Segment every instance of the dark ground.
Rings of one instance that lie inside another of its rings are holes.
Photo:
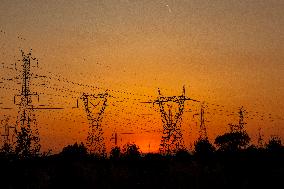
[[[284,155],[262,154],[215,154],[214,157],[205,160],[201,160],[194,156],[174,157],[148,156],[135,160],[99,160],[91,158],[68,158],[57,156],[25,160],[13,160],[3,159],[0,161],[1,173],[1,188],[6,189],[22,188],[20,189],[51,188],[151,188],[194,188],[192,189],[202,188],[283,188],[284,178]]]

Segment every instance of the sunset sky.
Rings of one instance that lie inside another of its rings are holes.
[[[0,120],[5,116],[10,116],[10,124],[15,124],[18,110],[13,100],[21,86],[15,77],[21,73],[13,68],[16,61],[19,69],[21,56],[20,48],[27,52],[32,49],[32,55],[39,60],[39,68],[32,67],[32,73],[48,76],[44,79],[31,79],[31,91],[40,93],[40,101],[34,100],[35,105],[65,108],[61,110],[37,110],[36,113],[43,150],[51,149],[56,153],[68,144],[86,140],[88,123],[82,102],[79,99],[79,108],[74,108],[82,93],[100,93],[108,89],[113,98],[109,99],[102,123],[108,148],[112,147],[114,142],[110,140],[114,132],[118,133],[118,142],[120,146],[128,142],[135,142],[143,152],[157,151],[162,134],[162,123],[157,106],[140,102],[155,100],[158,94],[156,89],[160,88],[164,96],[181,95],[183,84],[186,88],[186,95],[191,98],[206,102],[208,107],[206,111],[207,126],[209,139],[213,141],[216,136],[228,131],[228,123],[238,123],[238,108],[242,106],[246,109],[246,128],[252,139],[252,143],[257,143],[258,131],[260,127],[265,139],[276,134],[284,140],[284,1],[280,0],[238,0],[88,0],[68,0],[64,1],[46,0],[38,1],[2,0],[0,4],[0,25],[1,63],[0,68]],[[200,111],[200,103],[186,101],[182,127],[185,144],[190,150],[198,135],[198,116],[192,116]],[[87,85],[97,86],[95,90]],[[55,89],[64,89],[64,92]],[[4,132],[3,126],[0,131]]]

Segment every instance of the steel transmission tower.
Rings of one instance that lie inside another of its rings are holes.
[[[114,141],[114,145],[117,146],[118,142],[118,136],[117,132],[115,132],[112,134],[112,138],[111,136],[110,141]]]
[[[229,124],[231,131],[232,132],[239,132],[243,131],[244,127],[246,123],[244,121],[244,115],[246,112],[244,108],[242,107],[238,109],[240,110],[238,112],[239,116],[239,124],[235,125],[233,124]]]
[[[205,106],[206,108],[204,101],[201,105],[200,116],[200,124],[199,139],[202,140],[208,140],[206,127],[205,122],[205,115],[204,117],[205,111],[204,113]]]
[[[261,132],[261,128],[259,128],[258,131],[258,146],[259,148],[263,148],[264,147],[263,140],[263,134]]]
[[[106,93],[94,95],[95,94],[85,94],[84,92],[81,98],[84,104],[86,115],[87,113],[87,118],[89,122],[89,129],[87,139],[87,145],[90,152],[95,154],[104,156],[106,154],[106,150],[104,138],[103,134],[104,134],[101,124],[104,112],[107,105],[107,100],[108,94],[106,91]]]
[[[4,128],[4,134],[0,135],[3,137],[3,146],[7,145],[10,146],[11,144],[12,141],[13,143],[13,137],[11,142],[10,129],[15,129],[15,126],[13,126],[9,125],[9,118],[8,116],[3,119],[5,120],[1,120],[1,126],[5,127]]]
[[[147,102],[143,102],[145,103],[149,103],[158,104],[159,106],[159,112],[160,110],[163,126],[163,133],[159,150],[161,154],[168,155],[173,154],[179,150],[179,149],[183,149],[184,147],[183,137],[181,127],[182,117],[184,110],[184,105],[186,100],[189,100],[196,101],[185,96],[185,87],[183,87],[183,90],[182,95],[178,96],[174,96],[166,97],[162,96],[160,91],[158,88],[158,93],[159,95],[157,99],[153,101]],[[173,111],[173,105],[177,105],[178,107],[175,113]],[[166,110],[165,106],[168,106],[168,110]]]
[[[244,129],[244,125],[246,124],[244,121],[244,117],[245,111],[243,107],[239,108],[239,113],[238,111],[239,115],[239,130],[243,130]]]
[[[19,116],[16,123],[16,145],[15,150],[20,156],[24,157],[28,157],[32,155],[36,155],[40,151],[40,147],[41,147],[39,143],[40,141],[38,129],[32,102],[32,96],[37,96],[38,98],[38,93],[32,93],[30,89],[31,71],[31,61],[36,59],[31,57],[31,51],[27,55],[21,50],[22,56],[21,64],[22,68],[22,73],[21,77],[22,81],[22,85],[21,94],[14,97],[14,103],[17,104],[19,108]],[[20,103],[16,103],[16,97],[20,97]],[[37,63],[38,66],[38,62]]]

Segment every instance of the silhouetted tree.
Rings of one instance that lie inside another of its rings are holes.
[[[263,157],[265,152],[265,149],[262,147],[257,146],[252,144],[253,145],[248,146],[245,151],[246,159],[249,160],[256,162],[256,160],[257,160]]]
[[[21,158],[29,158],[33,157],[38,156],[40,151],[41,145],[39,144],[40,138],[36,135],[33,134],[29,124],[25,127],[21,126],[20,130],[18,131],[16,131],[16,136],[17,140],[16,142],[15,153]],[[35,132],[38,132],[36,128]]]
[[[139,159],[141,156],[141,152],[139,151],[139,147],[135,144],[128,143],[124,145],[122,150],[123,154],[123,156],[127,159],[134,159],[132,160]]]
[[[266,148],[268,152],[277,153],[282,151],[283,149],[282,142],[280,138],[276,136],[272,136],[269,140],[267,144],[266,143]]]
[[[246,148],[250,141],[250,138],[246,131],[239,131],[237,132],[232,132],[223,134],[225,135],[217,136],[215,140],[215,144],[218,146],[219,150],[223,151],[227,151],[234,152],[239,151]]]
[[[63,148],[62,153],[61,151],[60,155],[66,158],[83,158],[87,156],[88,154],[87,149],[83,143],[78,144],[76,143],[73,145],[69,145]]]
[[[116,146],[112,148],[110,152],[110,159],[112,159],[117,160],[121,158],[121,151],[120,147]]]
[[[251,145],[246,148],[246,152],[250,153],[254,154],[252,153],[257,153],[262,151],[262,148],[260,147],[258,147],[252,144],[253,145]]]
[[[197,140],[194,144],[195,148],[195,154],[200,158],[207,158],[213,155],[215,150],[215,147],[210,143],[208,139],[201,139]]]
[[[43,158],[47,158],[52,155],[52,150],[50,149],[47,150],[49,151],[45,151],[41,153],[41,157]]]
[[[159,153],[147,153],[144,157],[145,160],[151,160],[149,161],[154,160],[162,160],[163,158],[163,156]]]
[[[8,159],[13,157],[14,155],[15,157],[15,153],[12,145],[8,143],[4,143],[0,150],[0,155],[1,157],[8,158]]]
[[[175,155],[177,160],[183,160],[181,161],[186,160],[190,160],[192,157],[193,156],[189,153],[190,152],[185,149],[180,149],[178,150],[177,151]]]

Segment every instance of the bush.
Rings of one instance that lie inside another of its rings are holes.
[[[282,151],[283,149],[282,142],[280,138],[276,136],[274,136],[270,138],[268,144],[266,144],[266,150],[269,152],[274,153],[278,153]]]
[[[201,139],[197,140],[194,144],[195,148],[195,153],[198,157],[202,158],[206,158],[211,156],[213,155],[215,151],[215,147],[210,143],[208,139]]]
[[[219,150],[224,151],[230,152],[234,152],[239,151],[246,148],[250,141],[250,138],[248,134],[244,131],[240,131],[236,132],[232,132],[223,134],[225,135],[217,136],[215,140],[215,144],[219,147]]]
[[[183,160],[181,161],[187,160],[191,160],[192,156],[186,149],[179,149],[176,153],[175,155],[177,160]]]
[[[13,148],[11,144],[7,143],[4,143],[0,150],[0,156],[1,158],[10,159],[15,157],[16,155]]]
[[[145,160],[154,161],[158,161],[163,160],[163,156],[161,154],[157,153],[147,153],[144,158]]]
[[[76,143],[73,145],[69,145],[63,148],[62,152],[59,154],[65,158],[83,158],[87,156],[88,155],[87,150],[87,149],[83,143],[78,144]]]
[[[121,158],[121,151],[120,147],[116,146],[112,148],[110,152],[110,159],[112,159],[117,160]]]
[[[123,146],[123,150],[122,150],[124,158],[129,159],[135,160],[140,158],[141,156],[141,152],[139,151],[139,147],[135,144],[128,143]]]

